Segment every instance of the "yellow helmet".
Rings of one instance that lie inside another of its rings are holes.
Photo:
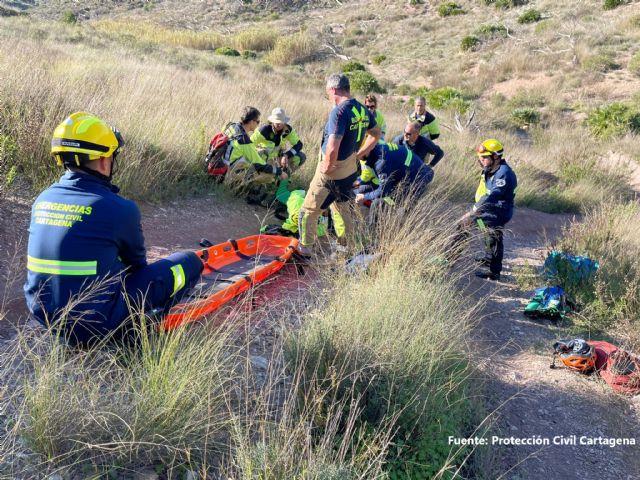
[[[96,160],[102,157],[117,156],[118,149],[125,144],[119,131],[109,126],[101,118],[86,112],[75,112],[58,125],[54,132],[51,144],[51,154],[56,160],[58,165],[70,165],[79,166],[89,161]]]
[[[479,156],[489,156],[495,154],[499,156],[503,156],[503,146],[498,140],[492,139],[488,139],[483,142],[476,147],[476,151]]]

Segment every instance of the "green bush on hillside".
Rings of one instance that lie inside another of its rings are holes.
[[[376,65],[379,65],[387,59],[386,55],[382,54],[381,54],[374,56],[372,59],[372,63]]]
[[[228,56],[239,56],[241,55],[239,51],[230,47],[219,47],[214,50],[215,54],[219,55]]]
[[[474,35],[468,35],[464,37],[463,37],[461,41],[461,49],[464,51],[470,50],[474,50],[477,47],[482,43],[480,39],[476,36]]]
[[[436,89],[428,91],[425,95],[426,100],[431,107],[438,109],[449,109],[460,113],[464,113],[470,108],[471,104],[460,91],[452,87],[444,87]]]
[[[366,71],[366,67],[362,64],[356,61],[349,61],[342,65],[341,70],[345,74],[356,71]]]
[[[345,73],[349,78],[352,91],[364,94],[371,93],[385,93],[385,89],[380,85],[375,77],[369,72],[358,70]]]
[[[616,63],[612,53],[608,52],[601,52],[596,54],[588,56],[583,60],[582,65],[585,69],[590,71],[603,73],[620,68],[620,64]]]
[[[442,17],[458,15],[461,15],[466,13],[458,4],[452,1],[451,1],[440,4],[438,8],[438,14]]]
[[[635,74],[636,75],[640,76],[640,50],[633,55],[629,61],[628,66],[629,71]]]
[[[625,1],[627,0],[604,0],[603,5],[603,9],[606,10],[611,10],[616,8],[628,2]]]
[[[511,118],[514,123],[519,127],[530,126],[538,123],[540,119],[540,114],[536,109],[524,107],[525,108],[517,108],[511,111]]]
[[[528,3],[528,0],[496,0],[495,3],[496,8],[507,9],[513,8],[519,6],[524,5]]]
[[[64,23],[71,24],[76,24],[77,22],[77,18],[76,14],[72,11],[71,10],[67,10],[63,12],[62,16],[62,20]]]
[[[481,0],[484,5],[493,5],[497,8],[507,9],[527,4],[529,0]]]
[[[617,102],[597,107],[589,112],[586,120],[586,124],[594,136],[601,139],[624,135],[630,132],[640,131],[640,113],[634,111],[627,105]]]
[[[523,24],[528,24],[537,22],[541,20],[542,16],[541,12],[534,8],[532,8],[527,10],[522,14],[518,18],[518,23]]]
[[[475,30],[475,34],[486,38],[490,38],[499,37],[506,38],[508,35],[508,30],[506,26],[502,24],[485,24],[480,26]]]
[[[257,58],[257,54],[255,51],[249,50],[244,50],[241,55],[243,59],[255,59]]]

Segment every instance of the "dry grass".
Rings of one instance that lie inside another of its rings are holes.
[[[50,182],[58,174],[48,156],[48,140],[56,124],[75,110],[87,110],[101,116],[121,130],[127,142],[117,180],[127,195],[136,198],[154,199],[190,192],[205,185],[206,180],[200,164],[206,141],[228,121],[237,120],[244,105],[254,105],[266,114],[276,105],[284,107],[295,127],[307,144],[307,151],[314,152],[320,135],[320,125],[315,120],[325,112],[314,90],[300,86],[287,89],[264,89],[265,84],[282,84],[280,73],[238,70],[224,77],[207,70],[187,71],[175,66],[157,63],[143,63],[119,50],[102,51],[78,46],[68,51],[63,44],[50,43],[44,48],[36,41],[15,39],[3,42],[0,70],[7,80],[1,87],[5,105],[0,117],[3,132],[19,145],[18,175],[25,175],[39,190]]]
[[[632,349],[640,349],[640,326],[638,322],[640,315],[640,241],[637,236],[640,229],[640,210],[636,202],[624,204],[604,204],[589,211],[582,223],[573,223],[566,232],[559,246],[570,253],[590,256],[601,264],[594,286],[571,293],[585,306],[580,316],[590,329],[601,330],[609,329],[613,333],[624,339]]]
[[[463,436],[473,431],[479,421],[478,408],[470,400],[469,368],[463,344],[478,309],[455,288],[457,275],[446,275],[446,264],[441,260],[452,232],[440,202],[424,201],[409,213],[406,224],[388,212],[388,222],[397,222],[392,230],[371,231],[383,255],[363,278],[338,271],[326,272],[332,283],[312,285],[304,303],[293,297],[270,303],[268,309],[245,318],[242,303],[212,319],[212,331],[197,325],[162,335],[142,329],[136,349],[97,346],[86,351],[72,351],[59,344],[55,335],[22,329],[19,339],[1,352],[3,364],[17,367],[4,372],[2,406],[14,418],[0,444],[0,459],[19,455],[24,461],[1,464],[1,473],[18,477],[41,473],[111,475],[155,465],[172,479],[184,468],[208,475],[220,472],[240,478],[384,478],[385,472],[443,478],[462,467],[472,452],[449,450],[446,435]],[[265,318],[275,336],[261,359],[256,359],[256,347],[264,343],[263,331],[253,327],[256,318]],[[391,448],[401,437],[406,444],[401,453]]]

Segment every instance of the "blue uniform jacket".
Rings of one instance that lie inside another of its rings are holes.
[[[59,310],[69,304],[73,306],[70,318],[81,315],[83,324],[98,332],[105,332],[115,327],[112,323],[122,321],[121,316],[112,317],[112,312],[121,296],[122,286],[118,275],[126,269],[129,273],[147,265],[139,209],[134,203],[117,195],[118,189],[106,181],[85,173],[67,171],[59,181],[40,194],[32,208],[32,215],[29,229],[27,279],[24,288],[28,308],[35,318],[45,325],[55,322],[58,318]],[[88,288],[89,294],[77,295],[95,283],[96,288]]]
[[[517,185],[517,178],[515,174],[508,164],[503,160],[498,169],[492,174],[485,171],[484,178],[487,193],[480,198],[474,206],[475,217],[481,219],[489,226],[503,226],[512,218],[514,205],[515,193]]]
[[[384,144],[378,143],[366,158],[366,164],[374,169],[379,180],[379,185],[362,185],[357,192],[365,194],[365,200],[372,200],[390,195],[401,185],[404,195],[411,192],[421,196],[426,190],[427,184],[433,180],[433,170],[418,157],[405,147],[400,147],[394,144]]]
[[[425,161],[427,155],[429,154],[433,156],[428,166],[433,167],[443,158],[444,154],[443,150],[433,142],[425,137],[426,136],[419,135],[414,145],[412,146],[406,143],[403,135],[399,135],[394,138],[393,143],[410,149],[416,155]]]

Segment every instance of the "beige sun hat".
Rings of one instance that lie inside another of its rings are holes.
[[[268,118],[268,121],[272,123],[286,124],[288,123],[290,119],[286,115],[284,109],[277,107],[272,110],[271,114]]]

